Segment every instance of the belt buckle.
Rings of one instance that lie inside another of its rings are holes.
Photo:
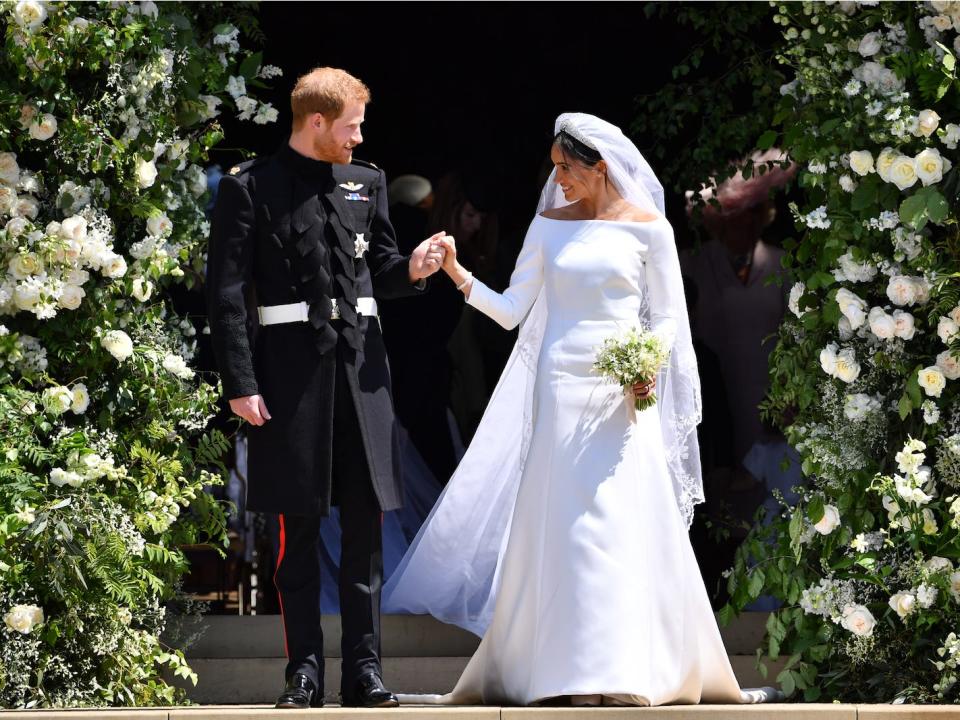
[[[331,312],[331,320],[341,320],[341,314],[336,297],[330,300],[332,305]]]

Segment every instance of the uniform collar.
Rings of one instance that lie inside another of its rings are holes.
[[[328,178],[333,176],[333,164],[325,161],[316,160],[303,155],[295,150],[288,144],[284,144],[279,153],[280,158],[293,169],[304,177],[317,178]]]

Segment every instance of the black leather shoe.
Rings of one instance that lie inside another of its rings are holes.
[[[381,678],[376,672],[369,672],[360,676],[356,684],[353,698],[343,698],[343,706],[348,707],[382,708],[397,707],[399,703],[397,696],[390,691],[384,688]]]
[[[279,709],[303,709],[323,707],[323,697],[322,692],[318,692],[316,686],[310,678],[303,674],[297,673],[288,680],[284,691],[277,700],[275,707]]]

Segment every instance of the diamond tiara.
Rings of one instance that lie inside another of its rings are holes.
[[[564,132],[594,151],[599,152],[599,151],[593,141],[588,138],[569,120],[564,120],[560,125],[557,132]]]

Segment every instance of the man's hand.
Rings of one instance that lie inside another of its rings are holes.
[[[412,282],[416,282],[437,272],[442,266],[444,258],[444,251],[439,241],[446,235],[442,230],[421,243],[411,254],[409,264],[409,275]]]
[[[272,418],[265,404],[261,395],[256,395],[248,396],[232,399],[229,402],[230,407],[233,412],[254,426],[261,426]]]

